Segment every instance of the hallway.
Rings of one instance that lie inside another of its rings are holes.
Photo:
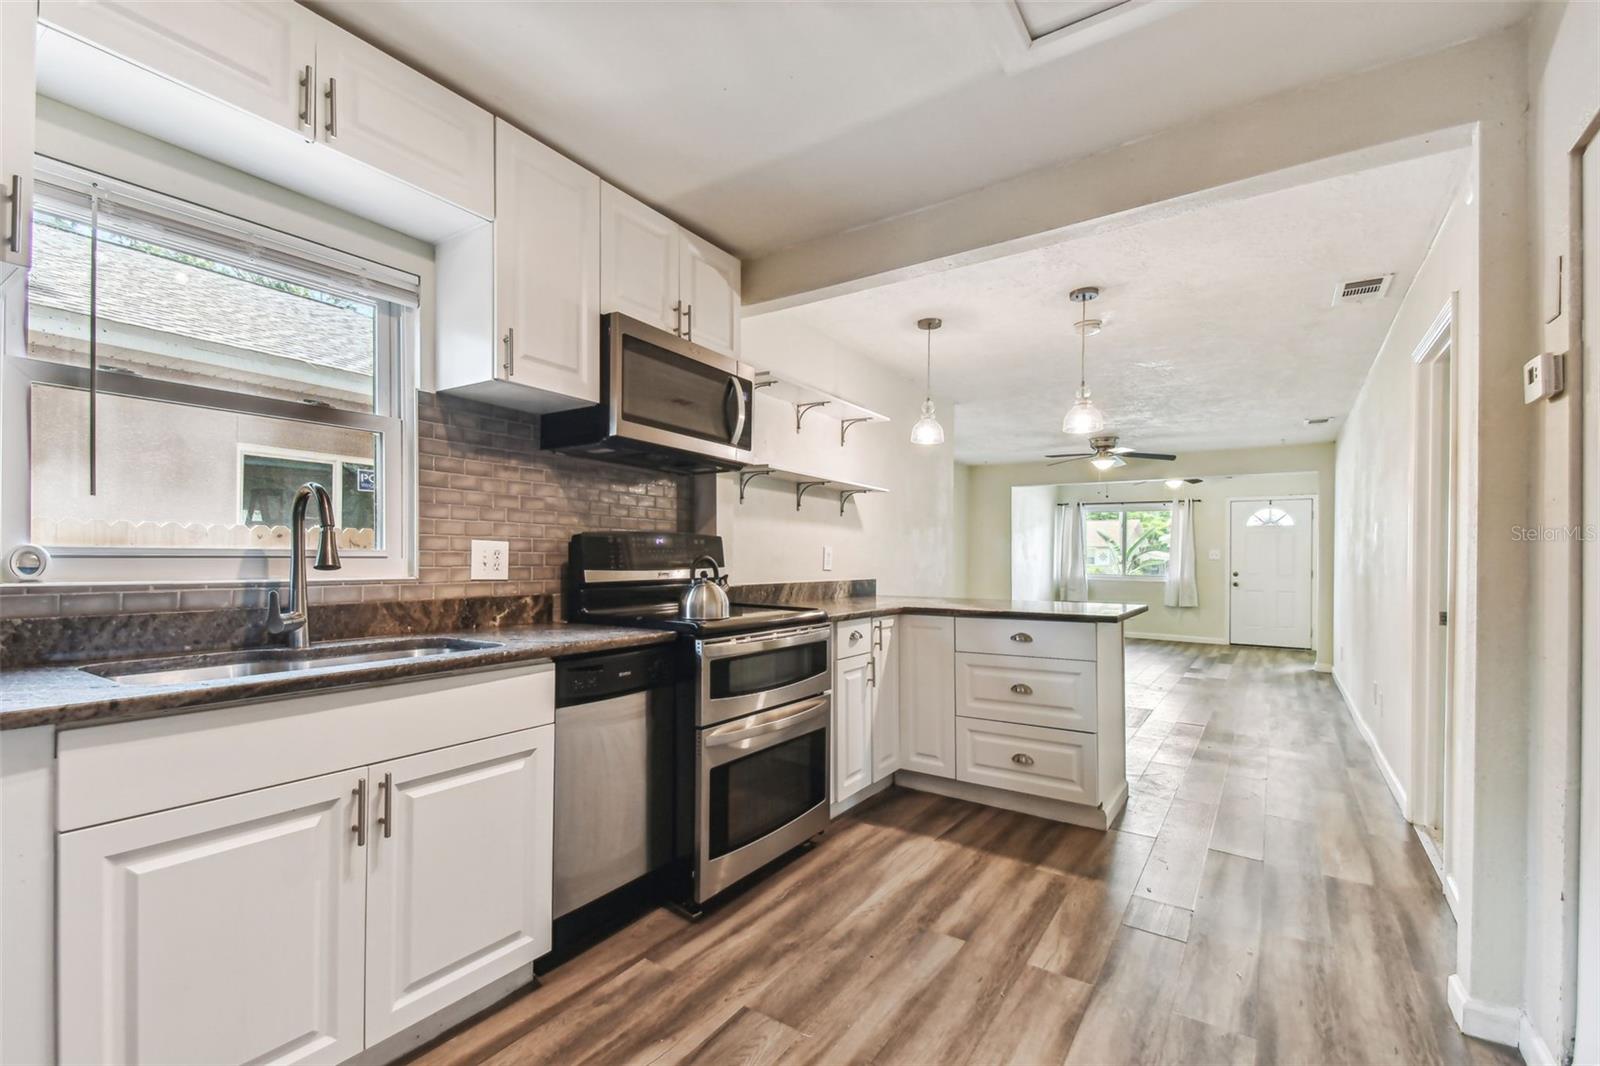
[[[1514,1051],[1461,1037],[1445,1004],[1445,980],[1453,968],[1455,926],[1421,846],[1398,812],[1330,679],[1298,652],[1132,641],[1127,648],[1130,805],[1118,829],[1104,834],[900,789],[835,822],[815,846],[696,923],[657,909],[423,1053],[417,1063],[817,1062],[1346,1063],[1518,1062]]]

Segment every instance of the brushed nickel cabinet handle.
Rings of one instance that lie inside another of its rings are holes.
[[[874,621],[874,645],[876,650],[883,650],[882,637],[883,628],[881,620]]]
[[[330,77],[325,95],[328,105],[328,112],[325,130],[330,141],[338,138],[336,109],[337,105],[336,94],[336,78]]]
[[[301,125],[308,128],[313,125],[312,108],[313,78],[313,67],[308,63],[304,68],[299,79],[300,101],[299,121]]]
[[[862,635],[860,631],[856,630],[851,630],[848,643],[853,646],[862,639]]]
[[[20,232],[21,228],[20,207],[20,175],[15,173],[11,176],[8,197],[8,226],[6,242],[12,254],[18,254],[20,247]]]
[[[353,828],[358,846],[365,846],[367,842],[367,785],[366,778],[358,779],[356,787],[353,791],[356,801],[356,823]]]
[[[684,335],[685,339],[692,341],[693,332],[692,315],[692,304],[690,305],[685,305],[683,313],[684,319]]]
[[[868,682],[871,687],[876,688],[876,657],[874,656],[869,659],[869,675]]]
[[[1013,693],[1024,696],[1033,694],[1033,690],[1028,684],[1018,682],[1010,686],[1010,689]]]
[[[503,363],[503,369],[508,380],[514,376],[515,359],[514,352],[514,327],[508,327],[503,340],[505,351],[505,357]]]
[[[678,336],[683,336],[683,302],[680,300],[674,303],[673,309],[675,317],[674,328],[673,333]]]
[[[1009,640],[1019,643],[1033,643],[1033,638],[1029,633],[1023,632],[1019,632],[1011,635]]]
[[[1032,757],[1024,753],[1016,753],[1011,756],[1011,761],[1016,764],[1023,766],[1030,766],[1034,765],[1035,761]]]
[[[385,839],[392,837],[392,810],[393,788],[392,773],[385,773],[379,788],[382,799],[382,813],[377,822],[382,828],[382,834]]]

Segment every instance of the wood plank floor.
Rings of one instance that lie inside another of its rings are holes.
[[[1129,641],[1127,656],[1129,807],[1118,829],[1103,833],[897,789],[835,822],[814,847],[695,923],[666,910],[654,911],[414,1057],[417,1064],[922,1063],[1517,1063],[1515,1052],[1461,1037],[1447,1012],[1445,982],[1453,967],[1455,927],[1424,853],[1399,813],[1329,679],[1312,671],[1310,655],[1273,650]]]

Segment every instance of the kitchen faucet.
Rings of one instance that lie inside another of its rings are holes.
[[[341,565],[335,540],[336,528],[331,497],[326,488],[316,482],[308,482],[297,488],[293,504],[290,531],[291,550],[288,612],[281,610],[277,588],[269,590],[267,627],[269,634],[289,634],[289,645],[294,648],[304,648],[310,645],[308,622],[304,524],[308,502],[315,496],[319,511],[319,537],[315,568],[321,571],[338,570]]]

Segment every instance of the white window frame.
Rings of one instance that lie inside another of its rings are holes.
[[[1122,546],[1124,557],[1122,561],[1125,566],[1127,519],[1127,512],[1172,511],[1171,502],[1143,502],[1081,501],[1084,510],[1085,536],[1085,560],[1087,572],[1088,555],[1092,548],[1088,541],[1088,514],[1093,511],[1119,511],[1122,515]],[[1156,575],[1100,574],[1086,572],[1086,579],[1091,582],[1103,581],[1126,582],[1165,582],[1165,572]]]
[[[95,384],[100,394],[125,396],[378,433],[380,450],[375,465],[383,485],[381,549],[341,551],[341,570],[312,576],[317,581],[403,580],[416,578],[417,508],[416,379],[419,311],[380,301],[375,319],[378,351],[390,354],[374,363],[374,412],[357,412],[121,374],[102,373]],[[0,489],[0,545],[6,551],[31,541],[30,393],[35,384],[88,389],[88,369],[33,358],[27,351],[25,270],[0,278]],[[165,583],[283,580],[288,574],[289,549],[253,547],[44,546],[52,555],[45,582],[111,583],[116,582]],[[354,263],[381,275],[419,277],[413,272],[377,263],[321,243],[39,156],[38,171],[52,183],[92,182],[114,194],[136,199],[142,207],[169,210],[189,223],[214,222],[220,232],[245,233],[267,245],[289,248],[308,257],[320,256],[347,269]]]

